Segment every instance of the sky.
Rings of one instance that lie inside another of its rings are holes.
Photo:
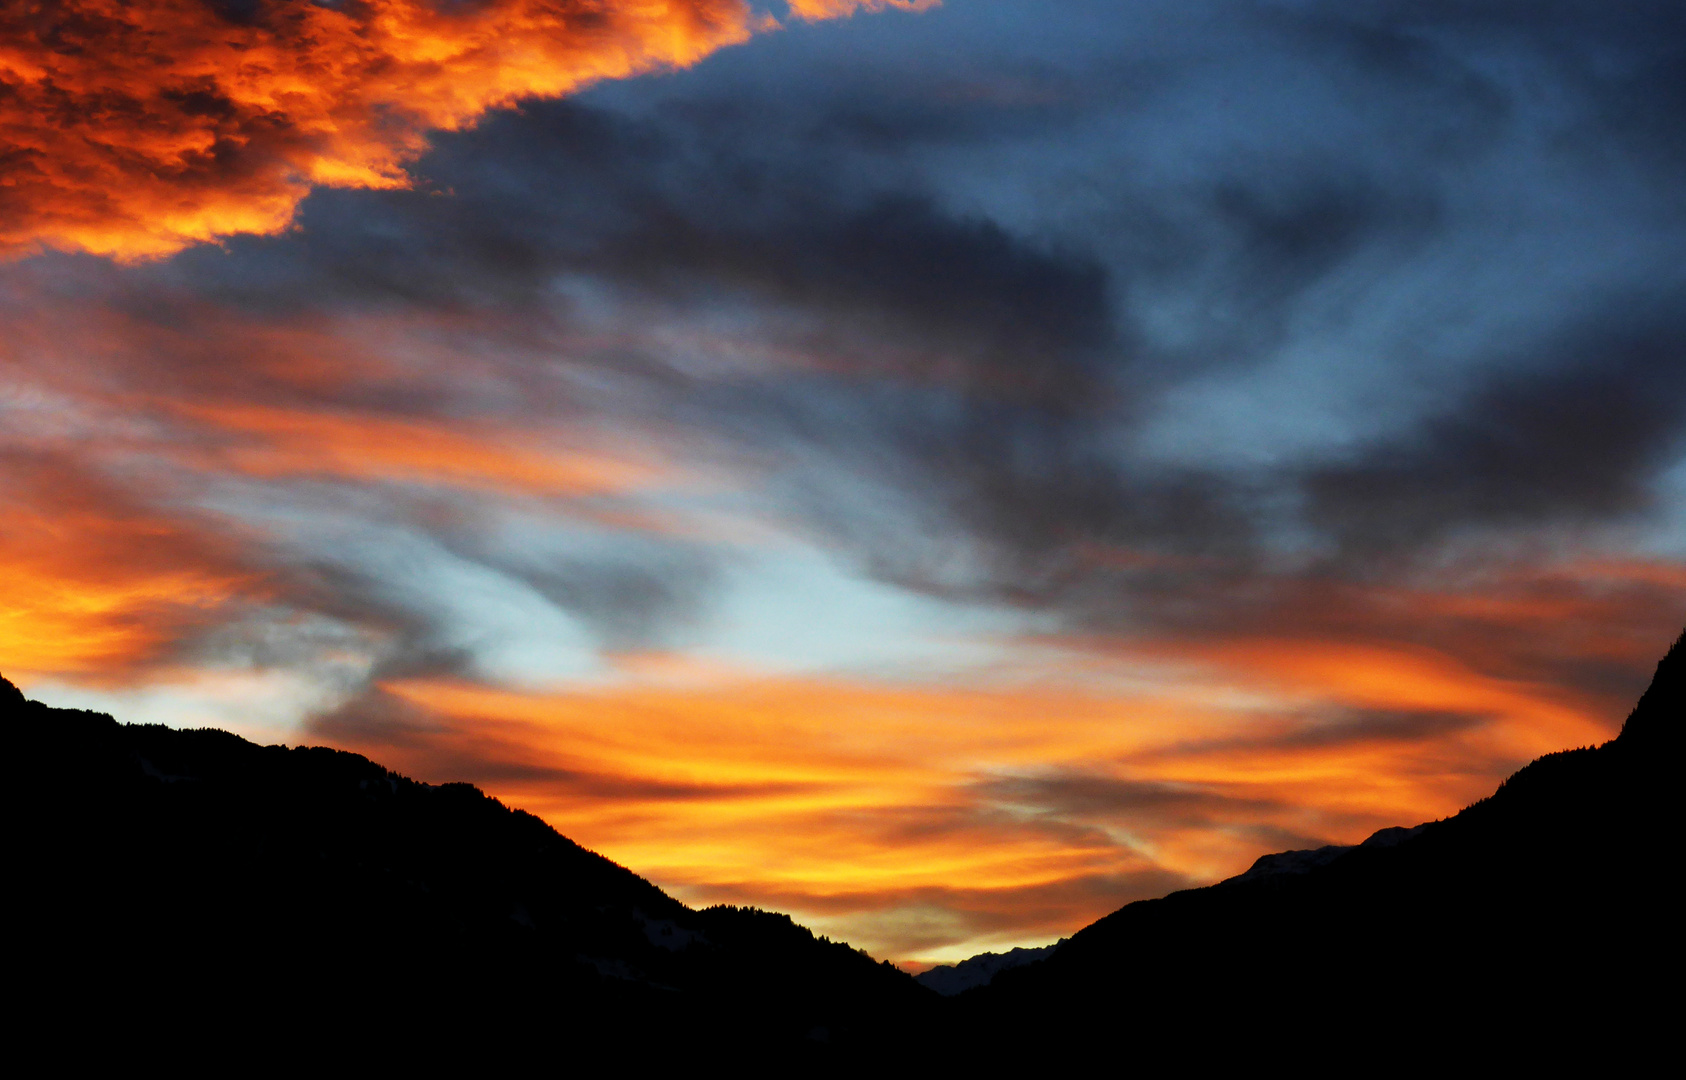
[[[427,782],[470,781],[691,902],[761,905],[910,967],[1055,940],[1128,902],[1236,874],[1266,852],[1338,842],[1455,813],[1535,755],[1611,738],[1686,617],[1686,17],[1679,4],[1471,0],[789,0],[24,0],[0,8],[0,672],[47,703],[284,743],[342,746]]]

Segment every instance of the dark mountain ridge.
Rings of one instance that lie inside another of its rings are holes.
[[[1670,992],[1680,960],[1680,740],[1686,721],[1686,640],[1683,634],[1659,665],[1653,681],[1614,741],[1543,756],[1509,777],[1493,795],[1442,821],[1378,833],[1363,845],[1263,857],[1249,872],[1215,885],[1128,905],[1078,932],[1047,959],[999,974],[988,986],[960,996],[969,1033],[1057,1032],[1064,1051],[1113,1047],[1148,1033],[1189,1060],[1248,1060],[1285,1039],[1313,1039],[1301,1049],[1330,1067],[1344,1054],[1362,1054],[1373,1067],[1378,1050],[1401,1062],[1592,1056],[1607,1063],[1671,1037],[1677,1008]],[[993,1036],[997,1052],[1042,1053],[1040,1039]]]
[[[1651,991],[1678,971],[1679,742],[1686,719],[1686,635],[1681,636],[1616,740],[1541,757],[1452,819],[1380,832],[1361,845],[1268,855],[1229,881],[1124,906],[1029,964],[992,966],[987,984],[944,999],[888,965],[813,935],[784,916],[743,908],[690,909],[635,875],[465,784],[422,785],[348,752],[257,746],[228,733],[118,724],[107,716],[32,703],[0,679],[0,707],[17,806],[20,917],[13,969],[32,990],[24,1028],[55,1040],[65,1061],[144,1044],[189,1057],[262,1048],[270,1057],[362,1056],[388,1063],[613,1061],[626,1068],[719,1060],[756,1071],[918,1063],[999,1068],[1014,1062],[1113,1060],[1119,1065],[1254,1064],[1286,1053],[1305,1071],[1586,1058],[1609,1062],[1659,1046],[1673,1025],[1673,997]]]
[[[272,1042],[277,1029],[289,1032],[285,1043],[311,1052],[380,1045],[390,1053],[484,1061],[504,1055],[527,1058],[553,1042],[639,1061],[728,1050],[798,1064],[850,1060],[866,1048],[897,1042],[932,994],[896,968],[814,935],[783,915],[746,908],[690,909],[636,875],[465,784],[428,785],[400,776],[358,755],[324,748],[260,747],[227,732],[119,724],[108,716],[32,703],[0,679],[0,705],[19,810],[16,830],[24,935],[16,954],[25,977],[58,1004],[41,1022],[102,1017],[97,1044],[120,1029],[193,1046],[211,1037]]]

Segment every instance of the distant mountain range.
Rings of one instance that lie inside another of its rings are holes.
[[[1686,635],[1682,635],[1615,741],[1539,758],[1486,798],[1448,820],[1379,832],[1361,845],[1266,855],[1238,878],[1124,907],[1053,947],[982,956],[914,978],[770,912],[725,906],[693,911],[635,875],[465,784],[424,785],[340,750],[257,746],[225,732],[119,724],[108,716],[33,703],[0,679],[13,816],[14,986],[28,990],[14,1026],[56,1051],[61,1067],[146,1054],[176,1062],[283,1061],[490,1067],[606,1060],[628,1069],[713,1061],[741,1069],[973,1067],[1105,1056],[1113,1068],[1296,1065],[1304,1072],[1588,1061],[1605,1066],[1672,1040],[1679,955],[1679,745],[1686,718]]]
[[[1005,953],[984,952],[952,965],[939,965],[926,970],[914,977],[917,982],[941,995],[950,997],[988,984],[1001,972],[1044,959],[1063,943],[1064,939],[1056,943],[1037,948],[1016,947]]]

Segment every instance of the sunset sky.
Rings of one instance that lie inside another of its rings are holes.
[[[1054,940],[1129,901],[1238,873],[1265,852],[1343,841],[1456,812],[1534,755],[1610,738],[1686,618],[1686,11],[1669,2],[1357,0],[24,0],[0,6],[0,669],[41,701],[154,722],[354,750],[423,781],[471,781],[694,904],[754,903],[909,967]]]

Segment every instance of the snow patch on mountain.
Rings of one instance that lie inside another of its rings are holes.
[[[916,981],[944,996],[954,996],[972,988],[989,984],[998,973],[1043,959],[1063,944],[1065,939],[1039,948],[1015,948],[1005,953],[981,953],[956,964],[934,967],[916,976]]]

